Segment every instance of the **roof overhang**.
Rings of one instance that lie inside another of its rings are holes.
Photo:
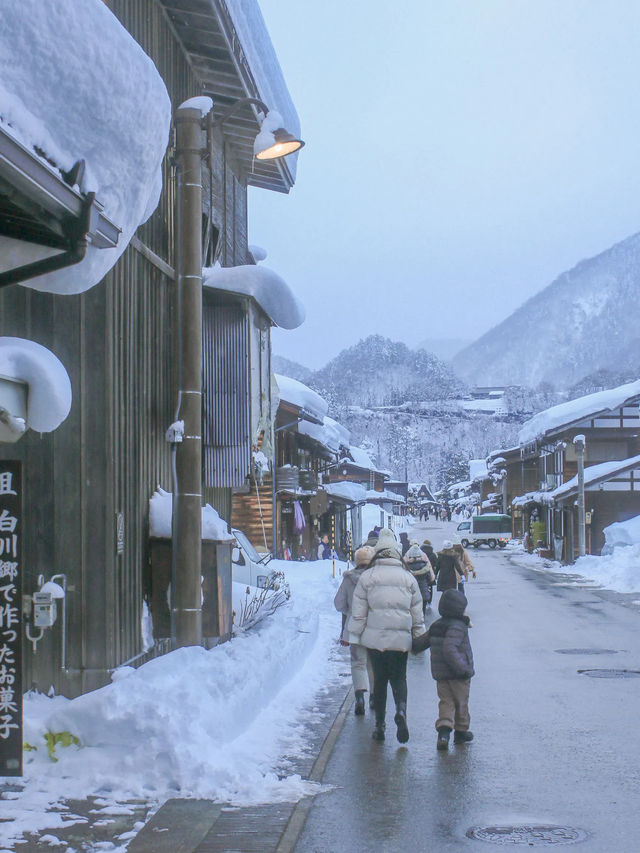
[[[75,244],[87,241],[97,248],[114,248],[118,243],[120,229],[104,215],[102,205],[90,194],[85,196],[64,180],[62,174],[50,167],[38,156],[19,142],[0,125],[0,237],[29,242],[51,249],[59,249],[62,254],[71,252]],[[38,273],[30,269],[30,275],[21,275],[18,270],[0,272],[0,286],[15,283]],[[43,263],[53,263],[58,255],[48,257]],[[31,264],[25,270],[35,265]]]
[[[269,107],[281,113],[286,122],[294,109],[292,103],[273,102],[265,82],[258,77],[259,69],[252,67],[249,45],[243,44],[243,34],[237,31],[227,0],[158,0],[165,10],[174,30],[186,53],[191,67],[202,86],[202,93],[211,96],[214,102],[214,119],[218,118],[237,100],[248,97],[263,99]],[[295,181],[295,155],[275,160],[256,160],[253,155],[253,144],[260,127],[255,106],[248,106],[224,121],[223,132],[233,146],[234,153],[245,171],[250,185],[288,194]],[[263,32],[259,34],[265,44],[270,42],[262,21]],[[278,68],[273,73],[281,73]]]

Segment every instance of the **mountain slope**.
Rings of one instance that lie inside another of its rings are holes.
[[[529,300],[504,321],[454,357],[453,365],[458,375],[475,384],[517,384],[535,386],[544,380],[564,389],[597,370],[627,371],[640,363],[640,327],[637,322],[640,287],[640,234],[635,234],[595,257],[581,262],[571,270],[564,273],[545,289]]]
[[[452,398],[461,392],[462,385],[450,368],[433,355],[423,350],[412,350],[402,343],[394,342],[379,335],[371,335],[354,346],[344,350],[323,368],[312,375],[311,386],[331,402],[336,402],[340,405],[383,406],[408,402]]]

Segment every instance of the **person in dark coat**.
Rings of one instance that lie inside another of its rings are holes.
[[[435,725],[438,733],[437,749],[444,750],[448,748],[450,733],[454,730],[454,744],[465,743],[473,740],[473,733],[469,731],[470,719],[468,704],[471,679],[475,673],[469,634],[470,620],[465,614],[467,600],[464,594],[455,589],[448,589],[443,594],[439,603],[441,618],[432,623],[427,632],[413,640],[412,649],[415,653],[431,648],[431,674],[436,681],[439,700],[439,714]]]
[[[319,560],[327,559],[331,559],[332,553],[331,547],[329,541],[329,537],[327,533],[324,533],[318,546],[317,555]]]
[[[437,582],[437,590],[442,592],[449,589],[457,589],[461,577],[461,573],[457,557],[453,548],[453,543],[449,540],[444,540],[442,551],[438,552],[435,570],[435,574]]]
[[[437,562],[437,558],[430,540],[425,539],[422,545],[420,546],[422,551],[425,553],[431,565],[434,570]]]
[[[377,544],[378,538],[378,533],[374,530],[370,530],[367,536],[367,540],[363,544],[363,546],[371,547],[375,548]]]
[[[406,566],[416,579],[422,596],[423,606],[423,614],[426,613],[427,606],[431,603],[432,597],[432,586],[435,581],[435,577],[430,563],[426,555],[419,546],[417,541],[413,540],[410,544],[409,548],[404,556],[404,562]]]
[[[406,553],[409,549],[410,545],[407,532],[402,530],[399,535],[400,542],[401,546],[401,553],[404,558]]]

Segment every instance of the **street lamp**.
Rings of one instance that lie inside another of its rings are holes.
[[[269,160],[278,159],[301,149],[305,143],[284,128],[282,116],[276,110],[269,110],[268,106],[260,99],[247,97],[237,100],[222,113],[215,122],[215,126],[220,126],[238,110],[247,105],[257,106],[263,116],[260,120],[260,130],[254,141],[254,156],[260,160]]]

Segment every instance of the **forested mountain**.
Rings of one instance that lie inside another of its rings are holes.
[[[312,386],[330,401],[342,406],[359,405],[364,407],[398,405],[402,403],[454,398],[462,393],[464,386],[449,367],[433,355],[421,349],[412,351],[405,344],[392,341],[380,335],[372,335],[343,351],[323,368],[312,375]]]
[[[278,355],[272,355],[272,369],[274,373],[290,377],[308,385],[313,374],[312,370],[302,365],[297,362]]]
[[[640,363],[640,327],[637,321],[640,286],[640,234],[636,234],[559,276],[554,282],[527,302],[500,324],[454,357],[453,366],[458,374],[473,384],[518,384],[532,387],[547,381],[560,389],[567,389],[589,375],[603,370],[625,375]]]

